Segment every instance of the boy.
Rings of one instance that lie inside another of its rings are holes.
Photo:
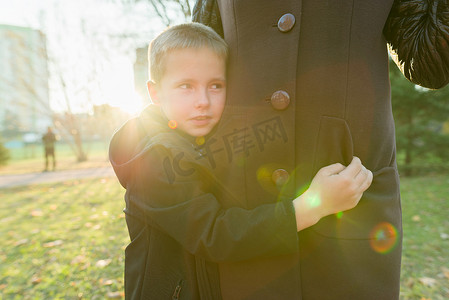
[[[110,147],[110,159],[119,180],[125,189],[126,219],[131,242],[125,250],[125,294],[127,299],[215,299],[221,299],[217,262],[226,261],[236,261],[289,254],[298,251],[298,241],[297,232],[316,223],[321,217],[355,207],[363,192],[371,185],[372,174],[362,166],[356,157],[348,167],[336,164],[321,169],[313,180],[309,189],[297,199],[262,205],[250,211],[237,207],[224,208],[221,204],[227,202],[226,197],[231,197],[210,172],[211,167],[206,160],[200,159],[202,146],[206,143],[223,112],[226,95],[226,71],[227,47],[223,40],[211,29],[198,23],[189,23],[171,27],[154,39],[150,45],[149,56],[151,79],[148,88],[153,104],[146,108],[139,117],[129,121],[114,135]],[[223,195],[223,199],[216,199],[215,194]]]

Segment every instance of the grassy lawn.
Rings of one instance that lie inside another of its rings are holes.
[[[108,158],[108,142],[99,142],[86,142],[84,145],[84,150],[87,154],[88,160],[84,162],[77,162],[75,154],[68,144],[64,143],[56,143],[55,150],[57,164],[56,169],[59,170],[65,170],[91,168],[110,166]],[[10,150],[11,159],[6,166],[0,166],[0,175],[13,174],[20,174],[34,172],[40,172],[44,170],[45,163],[43,147],[38,144],[25,147],[13,149]],[[49,166],[51,169],[51,160]]]
[[[22,188],[0,189],[0,262],[0,299],[92,299],[123,298],[123,275],[124,249],[129,242],[123,213],[123,190],[114,178],[100,178],[55,184],[38,185]],[[401,299],[449,299],[449,176],[442,176],[402,179],[402,190],[404,226],[404,245]]]
[[[26,188],[14,188],[0,190],[0,245],[0,299],[94,299],[123,298],[123,252],[128,240],[123,211],[123,191],[115,178],[107,178],[63,183],[59,184],[31,186]]]
[[[432,176],[416,178],[401,179],[404,238],[403,248],[402,281],[402,299],[449,299],[449,176]]]

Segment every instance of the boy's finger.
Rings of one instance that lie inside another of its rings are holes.
[[[352,161],[344,170],[340,172],[341,175],[348,176],[351,178],[354,178],[359,174],[363,167],[359,158],[354,156]]]
[[[362,165],[362,167],[360,171],[354,178],[354,180],[357,186],[362,187],[363,187],[368,177],[371,172],[368,170]]]
[[[359,173],[355,175],[354,180],[354,181],[357,186],[361,186],[365,180],[367,176],[367,174],[362,165],[362,167]]]
[[[368,189],[371,185],[373,180],[373,174],[370,170],[366,170],[369,172],[367,177],[364,183],[364,190]]]
[[[346,167],[343,165],[339,163],[335,163],[335,164],[330,165],[322,168],[323,171],[328,175],[334,175],[339,173],[345,169]]]

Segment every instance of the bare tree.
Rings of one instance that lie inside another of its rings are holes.
[[[67,24],[65,14],[56,9],[55,19],[49,24],[44,11],[41,16],[41,31],[47,33],[40,38],[45,42],[36,42],[36,38],[28,38],[30,32],[37,36],[38,31],[25,28],[16,27],[8,28],[7,38],[16,39],[8,51],[12,53],[12,71],[0,73],[0,92],[7,97],[4,101],[10,102],[14,105],[6,106],[10,111],[4,121],[14,121],[15,124],[4,124],[3,128],[9,129],[10,125],[14,126],[15,135],[42,131],[42,127],[22,124],[21,120],[28,121],[27,119],[42,116],[53,122],[53,126],[72,149],[78,162],[87,160],[87,154],[83,145],[81,120],[79,120],[80,111],[86,113],[93,110],[92,90],[96,87],[102,62],[95,53],[93,44],[95,39],[81,28],[73,28],[73,24]],[[15,113],[22,114],[22,118],[14,118]],[[49,96],[51,96],[53,109],[49,104]],[[52,110],[56,108],[59,114]]]
[[[81,15],[76,23],[67,23],[74,18],[68,18],[62,7],[68,2],[54,2],[54,13],[42,11],[41,16],[41,30],[48,36],[47,49],[28,49],[28,51],[37,51],[48,63],[48,75],[40,75],[43,69],[38,67],[32,68],[24,74],[20,80],[11,80],[5,72],[0,73],[0,80],[7,85],[26,96],[20,97],[21,105],[31,107],[36,113],[47,116],[52,121],[58,132],[71,147],[78,161],[83,161],[88,158],[83,143],[84,133],[79,111],[94,113],[93,107],[99,102],[93,100],[101,97],[100,78],[99,74],[103,73],[106,64],[115,62],[113,58],[117,53],[133,57],[136,49],[149,42],[160,29],[173,24],[190,20],[192,1],[184,0],[95,0],[95,3],[103,5],[107,3],[114,5],[121,15],[109,19],[98,9],[98,15]],[[52,102],[51,108],[48,102],[48,97],[38,97],[34,82],[30,82],[30,72],[36,77],[49,78],[49,85]],[[28,100],[35,97],[34,105]]]
[[[189,21],[191,18],[191,1],[187,0],[114,0],[130,5],[135,5],[140,3],[144,3],[148,4],[148,8],[157,15],[162,22],[165,26],[169,26],[177,22],[181,19],[183,21]]]

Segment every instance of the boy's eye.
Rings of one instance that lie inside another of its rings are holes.
[[[211,87],[213,89],[220,89],[224,88],[224,84],[220,83],[214,83],[216,84],[212,84]]]
[[[190,89],[192,87],[191,84],[185,83],[180,85],[179,84],[179,88],[184,89]]]

